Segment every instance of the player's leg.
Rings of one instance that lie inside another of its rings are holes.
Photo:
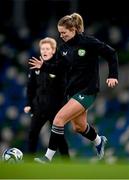
[[[45,118],[43,118],[41,117],[41,113],[37,113],[39,112],[35,113],[34,114],[31,118],[31,122],[29,130],[28,139],[28,152],[32,154],[35,154],[37,149],[38,140],[40,131],[42,127],[46,122]]]
[[[51,137],[50,135],[49,145],[47,151],[45,155],[45,160],[46,162],[46,157],[50,162],[55,154],[59,144],[61,143],[64,138],[64,125],[71,120],[75,118],[81,114],[85,111],[85,109],[80,103],[73,99],[70,99],[67,104],[65,104],[57,114],[54,119],[51,131]],[[43,159],[39,158],[35,158],[35,162],[36,161],[43,163],[42,162],[44,163],[44,157]]]
[[[98,155],[100,159],[104,156],[104,146],[106,142],[106,138],[103,136],[99,136],[95,130],[91,125],[87,123],[87,111],[83,113],[79,116],[71,121],[74,131],[78,132],[79,133],[84,137],[92,141],[95,145],[97,151],[97,155]]]
[[[96,132],[94,128],[87,123],[86,122],[86,126],[87,125],[85,130],[83,129],[81,129],[80,133],[85,137],[94,142],[96,147],[97,152],[97,156],[98,155],[100,159],[104,156],[104,146],[107,140],[106,137],[102,136],[99,136]],[[82,93],[78,93],[76,94],[71,98],[73,98],[79,102],[86,110],[85,115],[81,115],[84,117],[80,118],[79,116],[80,120],[76,121],[76,125],[78,123],[80,123],[81,126],[81,122],[82,122],[86,121],[87,122],[87,115],[88,110],[94,103],[96,99],[96,94],[91,95],[87,95]],[[75,122],[75,120],[73,121]],[[85,131],[82,131],[83,130]]]
[[[63,158],[68,159],[70,158],[68,146],[67,139],[66,141],[65,135],[64,137],[60,143],[59,142],[58,148],[60,153]],[[51,128],[52,126],[52,120],[50,120]],[[54,118],[53,117],[53,119],[54,119]]]
[[[101,138],[100,138],[95,130],[87,121],[87,111],[83,113],[79,116],[71,121],[74,131],[78,132],[79,133],[83,136],[92,141],[96,141],[95,142],[97,146],[101,141]],[[96,139],[97,137],[97,141]]]

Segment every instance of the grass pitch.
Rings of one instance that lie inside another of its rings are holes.
[[[14,164],[0,163],[0,179],[129,179],[129,163],[128,161],[124,161],[118,162],[114,164],[108,164],[104,162],[100,162],[92,163],[90,161],[84,160],[83,161],[67,162],[56,161],[52,163],[46,164],[38,164],[30,161],[21,163],[19,164]]]

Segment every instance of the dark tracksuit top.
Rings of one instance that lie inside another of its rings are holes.
[[[64,100],[64,96],[65,80],[64,75],[58,74],[49,73],[41,70],[30,70],[30,72],[28,76],[27,91],[28,102],[27,105],[31,106],[32,110],[32,113],[37,112],[41,113],[48,119],[53,119],[56,113],[60,108],[62,105]],[[51,64],[51,63],[56,61],[54,56],[52,59],[47,61],[46,64]]]
[[[65,100],[64,94],[65,82],[65,78],[64,74],[58,74],[50,73],[40,70],[30,70],[30,72],[28,76],[27,91],[28,102],[27,105],[31,107],[31,112],[33,115],[31,119],[30,130],[29,129],[28,149],[29,153],[35,153],[37,148],[39,133],[44,124],[49,120],[51,125],[56,114],[63,105]],[[67,156],[65,157],[69,157],[68,148],[67,141],[66,143],[65,137],[64,139],[59,145],[59,150],[61,154]],[[46,64],[50,64],[56,61],[55,55],[52,59],[47,61]]]
[[[50,71],[56,72],[65,70],[67,73],[67,82],[66,91],[67,95],[72,96],[77,93],[81,92],[87,95],[89,95],[96,94],[99,90],[100,86],[99,79],[99,60],[100,56],[106,60],[108,64],[109,69],[109,73],[108,78],[114,78],[118,79],[118,58],[116,52],[113,48],[106,44],[93,37],[87,36],[84,34],[77,34],[75,37],[61,45],[58,50],[58,59],[62,59],[62,60],[52,65],[47,65],[45,62],[42,67],[45,71],[49,72]]]

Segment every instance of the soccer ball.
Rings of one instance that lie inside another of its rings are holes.
[[[22,151],[16,148],[8,148],[10,149],[6,149],[3,153],[2,155],[2,159],[4,162],[13,163],[17,163],[21,161],[22,161],[23,157],[23,153],[21,152]]]

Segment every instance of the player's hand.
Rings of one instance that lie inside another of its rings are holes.
[[[41,56],[40,55],[40,60],[34,57],[32,57],[31,60],[30,58],[28,63],[31,65],[30,69],[40,69],[43,64],[43,60]]]
[[[106,82],[108,86],[109,87],[113,88],[114,87],[118,84],[118,80],[114,78],[108,78],[106,81]]]
[[[27,113],[29,113],[31,109],[31,107],[29,106],[25,106],[24,108],[24,112]]]

